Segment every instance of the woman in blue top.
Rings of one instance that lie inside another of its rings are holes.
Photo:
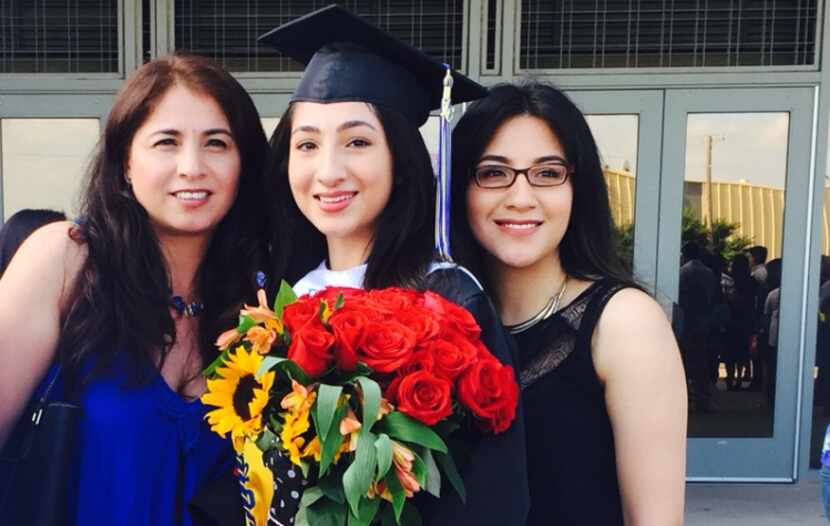
[[[205,58],[178,54],[144,64],[124,86],[114,102],[84,190],[79,223],[60,222],[38,229],[22,246],[0,281],[0,357],[6,365],[0,369],[0,446],[7,441],[26,404],[60,362],[63,392],[82,406],[76,523],[80,525],[160,526],[193,524],[186,504],[196,492],[232,467],[231,445],[210,431],[203,420],[206,409],[198,399],[206,386],[200,370],[215,356],[212,341],[221,330],[233,324],[241,302],[254,293],[254,269],[264,267],[264,217],[269,209],[260,182],[268,145],[252,100],[230,75]]]

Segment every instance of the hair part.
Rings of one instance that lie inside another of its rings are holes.
[[[396,286],[420,287],[433,254],[434,180],[430,157],[419,130],[397,111],[367,103],[377,116],[383,129],[392,159],[392,191],[388,202],[380,214],[367,263],[367,269],[363,286],[368,289]],[[299,279],[327,257],[326,237],[301,213],[291,193],[288,176],[288,168],[291,151],[290,139],[295,105],[292,103],[281,118],[271,140],[272,160],[270,172],[275,194],[284,197],[283,214],[279,219],[280,228],[271,230],[280,237],[291,239],[293,244],[276,264],[278,271],[293,282]]]
[[[219,332],[233,325],[241,303],[255,292],[254,272],[264,265],[267,221],[256,214],[270,214],[269,204],[263,193],[263,168],[267,154],[267,142],[253,101],[238,82],[217,64],[206,58],[182,52],[145,63],[122,87],[111,110],[95,156],[89,168],[81,200],[80,225],[70,233],[74,240],[87,244],[88,254],[75,285],[68,310],[65,314],[58,346],[59,355],[70,371],[78,371],[88,356],[97,356],[92,375],[105,369],[121,352],[142,367],[130,368],[133,380],[147,379],[154,366],[160,370],[167,353],[176,341],[175,323],[169,308],[171,291],[170,274],[157,237],[146,211],[134,196],[126,176],[130,148],[135,134],[168,91],[176,84],[213,99],[225,114],[240,155],[241,167],[236,200],[216,228],[196,275],[197,294],[206,307],[199,318],[198,341],[203,362],[214,358],[213,340]]]
[[[472,172],[493,137],[506,122],[515,117],[528,116],[540,119],[547,125],[563,146],[567,161],[576,168],[570,179],[573,189],[573,203],[568,227],[559,246],[559,256],[563,269],[569,276],[590,280],[609,278],[635,286],[631,273],[624,265],[617,252],[618,242],[610,208],[608,194],[597,146],[583,114],[564,93],[552,86],[538,81],[527,81],[519,84],[503,84],[493,87],[487,97],[472,103],[453,130],[452,231],[453,251],[458,261],[486,280],[487,270],[484,266],[486,251],[475,239],[467,219],[467,189],[472,179]]]

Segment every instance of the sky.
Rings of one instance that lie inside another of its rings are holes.
[[[785,182],[789,117],[787,113],[726,113],[722,114],[689,114],[687,120],[685,180],[702,181],[705,177],[704,161],[705,157],[704,135],[714,136],[712,150],[712,181],[738,182],[744,180],[751,184],[783,188]],[[613,169],[621,169],[627,161],[632,170],[636,172],[638,119],[636,115],[588,115],[588,121],[597,142],[604,163]]]

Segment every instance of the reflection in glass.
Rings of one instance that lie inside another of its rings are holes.
[[[78,191],[86,168],[99,136],[99,119],[68,119],[4,119],[0,121],[0,157],[2,161],[3,213],[6,218],[22,208],[46,208],[64,211],[70,217],[74,214]]]
[[[608,188],[610,206],[615,225],[618,231],[619,245],[623,262],[632,268],[633,259],[635,197],[635,174],[637,165],[639,116],[635,114],[624,114],[604,115],[595,114],[585,116],[597,144],[603,166],[603,170]]]
[[[688,115],[678,305],[673,321],[683,356],[689,390],[689,435],[695,437],[763,437],[772,435],[777,356],[783,217],[789,118],[787,113],[742,113],[738,114],[692,114]]]

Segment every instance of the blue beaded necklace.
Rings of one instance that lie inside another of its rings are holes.
[[[177,311],[180,316],[190,317],[194,317],[200,314],[204,311],[204,304],[200,302],[194,302],[188,303],[180,296],[173,296],[170,301],[171,306]]]

